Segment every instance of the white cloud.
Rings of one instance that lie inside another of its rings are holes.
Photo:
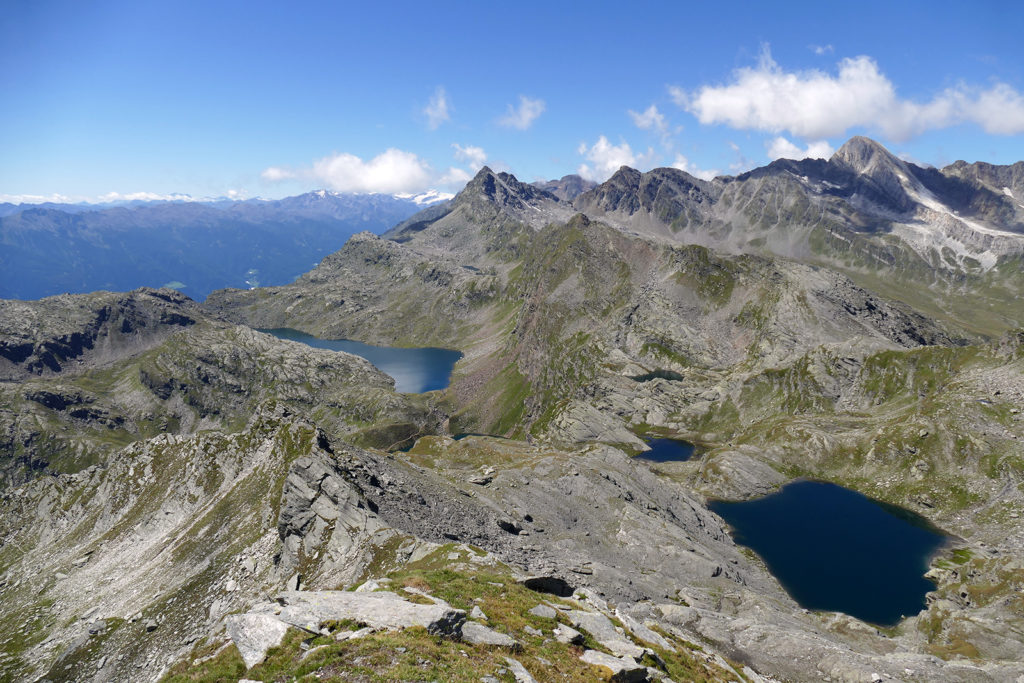
[[[668,86],[667,89],[670,97],[677,106],[684,109],[688,109],[689,103],[689,97],[685,90],[678,86]]]
[[[827,159],[831,157],[835,150],[826,140],[820,140],[809,143],[807,147],[803,149],[784,137],[779,136],[765,143],[769,157],[774,160],[781,158],[800,160],[808,158],[817,159]]]
[[[1006,84],[998,83],[986,91],[971,90],[964,86],[956,89],[949,89],[941,96],[952,102],[951,106],[958,111],[963,119],[977,123],[988,133],[1003,135],[1015,135],[1024,133],[1024,96]]]
[[[544,112],[546,106],[544,100],[530,98],[520,94],[518,108],[508,104],[506,115],[500,118],[498,122],[502,126],[525,130],[530,127],[535,120]]]
[[[817,55],[822,56],[828,54],[832,54],[834,51],[833,45],[828,44],[826,45],[810,45],[809,48]]]
[[[751,129],[777,133],[787,131],[799,137],[814,139],[841,136],[854,126],[876,130],[897,142],[926,131],[969,122],[979,124],[986,132],[1007,135],[1024,133],[1024,96],[1005,84],[997,84],[986,90],[963,85],[943,91],[927,102],[920,103],[898,97],[894,85],[880,70],[876,62],[868,56],[842,59],[835,75],[818,70],[785,72],[765,49],[757,66],[737,69],[728,85],[704,86],[689,94],[676,86],[668,89],[675,103],[693,114],[704,124],[726,124],[737,129]]]
[[[454,167],[450,167],[444,175],[438,180],[438,184],[448,187],[453,186],[463,186],[472,179],[473,175],[462,168]]]
[[[668,134],[668,127],[664,117],[658,110],[656,106],[653,104],[642,112],[638,112],[631,110],[627,112],[637,127],[644,130],[652,130],[662,135]]]
[[[261,177],[265,180],[272,182],[276,182],[297,177],[296,174],[290,170],[279,167],[268,167],[261,173]]]
[[[84,198],[74,198],[57,193],[48,195],[24,194],[0,194],[0,203],[25,204],[56,203],[72,203],[81,201],[85,201]]]
[[[686,157],[681,154],[677,154],[672,167],[683,171],[695,177],[709,181],[722,173],[716,169],[701,169],[692,164]]]
[[[468,145],[464,146],[453,142],[452,146],[455,150],[454,156],[457,160],[467,162],[472,168],[477,170],[485,165],[487,157],[486,153],[481,147]]]
[[[264,179],[272,182],[290,179],[313,181],[335,191],[353,193],[416,193],[428,189],[435,177],[427,162],[412,153],[392,148],[371,159],[365,161],[359,157],[348,153],[334,154],[315,161],[310,168],[295,170],[277,167],[268,168],[261,174]]]
[[[63,204],[82,203],[95,204],[118,203],[136,201],[196,201],[193,197],[187,194],[177,193],[165,194],[149,192],[137,192],[129,193],[110,192],[94,197],[82,196],[70,196],[57,193],[46,195],[24,194],[15,195],[9,194],[0,194],[0,203],[29,204],[54,203]]]
[[[98,197],[95,201],[99,203],[108,203],[138,201],[195,201],[190,195],[177,193],[167,194],[163,194],[148,192],[137,192],[124,194],[116,192],[110,192]]]
[[[583,163],[578,167],[577,172],[583,178],[597,182],[604,182],[622,166],[638,167],[646,165],[654,156],[653,150],[649,148],[646,154],[636,155],[626,141],[617,146],[611,144],[603,134],[590,148],[584,142],[579,146],[578,153],[584,156],[589,163]]]
[[[443,87],[438,86],[422,113],[427,117],[427,124],[429,129],[433,130],[437,129],[440,125],[450,120],[450,112],[453,108],[449,103],[446,91]]]

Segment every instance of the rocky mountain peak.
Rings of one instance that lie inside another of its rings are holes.
[[[556,197],[542,189],[519,181],[514,175],[506,172],[495,173],[487,166],[483,166],[477,174],[456,197],[452,202],[456,205],[481,199],[489,203],[505,207],[520,208],[524,205],[543,199],[558,201]]]
[[[638,187],[643,174],[636,169],[624,165],[604,183],[610,185],[622,187]]]
[[[569,174],[557,180],[542,181],[533,183],[533,186],[552,194],[561,200],[570,202],[581,194],[597,186],[597,183],[587,180],[576,174]]]
[[[854,136],[835,152],[829,162],[840,164],[859,174],[874,175],[884,169],[896,167],[903,168],[907,165],[893,155],[881,144],[869,138],[861,136]]]

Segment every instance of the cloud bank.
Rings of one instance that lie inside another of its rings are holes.
[[[840,60],[835,74],[815,70],[787,72],[777,64],[766,49],[757,66],[737,69],[727,85],[705,85],[690,93],[673,86],[669,92],[676,104],[696,116],[702,124],[724,124],[734,128],[779,133],[786,131],[801,138],[820,139],[844,135],[854,126],[878,131],[894,141],[903,141],[927,131],[965,123],[974,123],[990,134],[1011,135],[1024,133],[1024,96],[1005,83],[997,83],[986,89],[964,84],[943,90],[925,103],[899,97],[893,84],[880,70],[877,63],[867,55]]]
[[[262,178],[271,182],[295,179],[314,182],[334,191],[350,193],[416,193],[427,189],[435,178],[428,163],[413,153],[391,148],[368,161],[349,153],[337,153],[315,161],[310,168],[292,169],[281,167],[269,167],[262,172]]]

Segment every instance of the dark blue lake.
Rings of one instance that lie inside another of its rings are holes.
[[[640,453],[635,457],[652,462],[679,462],[688,460],[694,455],[695,446],[686,441],[668,438],[655,438],[646,440],[650,450]]]
[[[282,339],[301,342],[313,347],[346,352],[363,357],[379,369],[395,379],[397,391],[407,393],[420,393],[448,388],[455,363],[462,357],[462,352],[437,348],[400,348],[375,346],[352,340],[325,340],[291,329],[279,328],[260,330]]]
[[[829,483],[799,480],[782,488],[779,492],[759,499],[742,502],[712,501],[708,506],[732,526],[734,541],[755,551],[791,596],[804,608],[842,612],[876,625],[894,625],[904,616],[913,616],[925,608],[925,594],[936,586],[923,576],[931,557],[947,539],[942,533],[913,512],[876,502],[860,494]]]

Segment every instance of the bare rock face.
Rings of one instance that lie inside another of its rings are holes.
[[[368,506],[367,502],[344,476],[343,472],[332,458],[321,455],[300,458],[294,462],[285,481],[277,528],[283,547],[281,562],[283,571],[288,572],[298,566],[302,558],[321,552],[328,558],[351,558],[353,553],[372,536],[378,534],[377,543],[392,534]]]
[[[142,288],[126,294],[103,292],[85,295],[62,295],[34,301],[0,301],[0,379],[10,381],[28,377],[80,371],[89,365],[106,363],[143,352],[165,339],[178,329],[194,325],[202,316],[198,304],[175,290]]]

